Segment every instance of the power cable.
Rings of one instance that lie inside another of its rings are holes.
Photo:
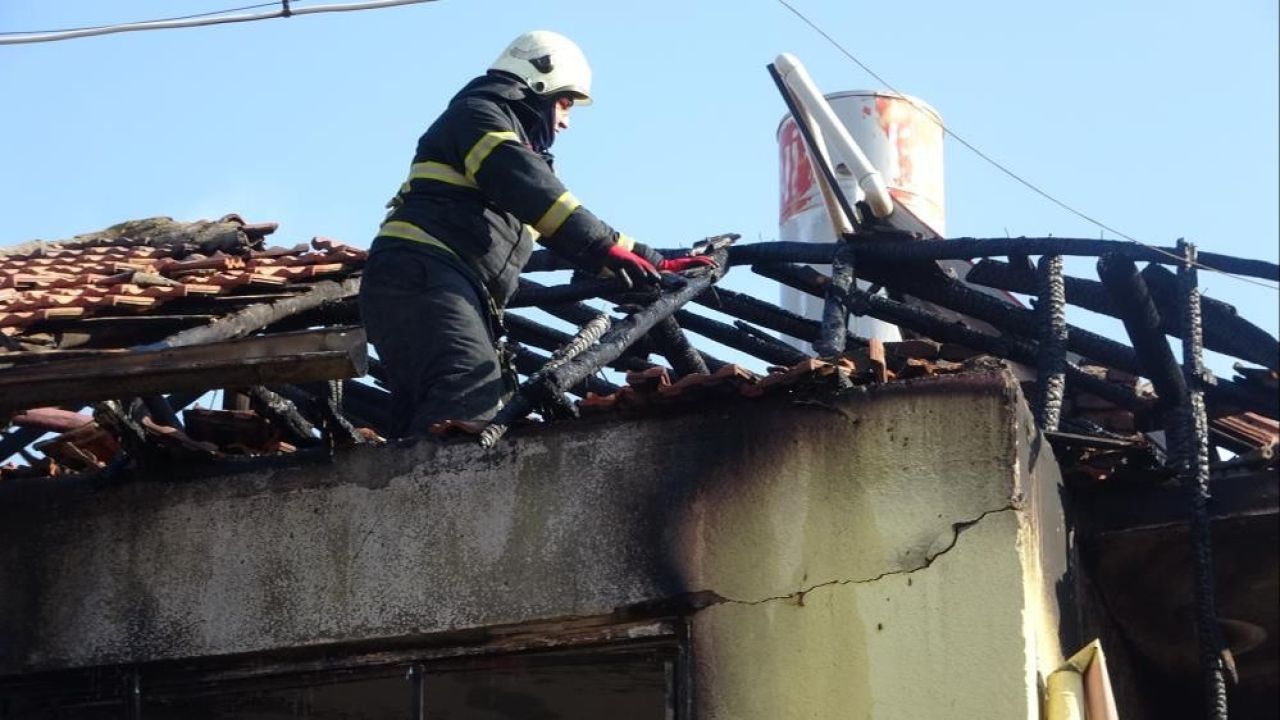
[[[215,16],[235,12],[239,12],[277,6],[280,2],[267,2],[259,4],[173,17],[169,18],[158,19],[155,21],[175,21]],[[89,30],[96,30],[115,26],[120,24],[98,25],[48,30],[0,31],[0,37],[9,36],[20,36],[50,34],[66,32]],[[122,23],[126,25],[136,23]]]
[[[185,16],[127,23],[31,33],[0,33],[0,45],[10,45],[59,41],[77,38],[136,31],[198,27],[211,25],[246,22],[302,15],[375,9],[437,1],[433,0],[369,0],[346,3],[293,8],[288,0],[281,2],[269,3]],[[270,6],[280,6],[280,11],[267,13],[232,15],[225,14]]]
[[[940,127],[942,131],[1004,174],[1051,202],[1094,225],[1119,237],[1180,261],[1186,261],[1182,257],[1156,246],[1148,244],[1117,230],[1058,199],[1036,185],[1009,169],[951,130],[931,113],[924,110],[910,97],[900,91],[856,57],[825,31],[785,0],[776,0],[877,81],[914,107]],[[1197,261],[1192,261],[1195,267],[1259,286],[1271,290],[1280,292],[1280,286],[1213,268]]]

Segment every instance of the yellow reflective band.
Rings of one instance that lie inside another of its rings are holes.
[[[569,217],[582,204],[570,192],[566,191],[558,198],[535,224],[535,229],[541,234],[547,236],[553,235]]]
[[[519,137],[515,132],[509,131],[487,132],[471,149],[464,160],[465,177],[474,183],[476,174],[491,152],[504,142],[509,141],[519,142]]]
[[[615,243],[616,244],[629,252],[634,250],[636,240],[624,234],[620,233]]]
[[[433,161],[412,164],[409,180],[431,180],[473,189],[477,189],[477,185],[471,180],[447,164]],[[408,191],[408,181],[402,191]]]
[[[542,237],[538,230],[532,226],[528,225],[524,225],[524,227],[527,231],[534,242],[540,242]]]
[[[411,223],[400,221],[387,221],[380,228],[377,235],[397,238],[426,244],[442,250],[453,256],[457,257],[457,253],[444,243]]]

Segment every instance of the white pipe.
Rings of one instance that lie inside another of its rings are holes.
[[[219,24],[234,23],[310,14],[374,9],[436,1],[432,0],[370,0],[368,1],[294,8],[287,14],[282,10],[267,13],[232,15],[212,17],[149,21],[7,37],[0,37],[0,45],[8,45],[54,41],[124,32],[195,27]]]
[[[858,186],[865,193],[867,202],[876,218],[888,217],[893,212],[893,201],[879,172],[870,162],[817,88],[799,60],[789,53],[783,53],[776,58],[775,65],[782,78],[801,106],[813,116],[822,132],[837,153],[854,173]]]

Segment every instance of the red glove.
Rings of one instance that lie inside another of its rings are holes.
[[[664,259],[658,264],[657,269],[662,272],[666,272],[679,273],[691,269],[699,267],[716,267],[716,261],[712,257],[704,255],[694,256],[669,259]]]
[[[630,285],[636,280],[659,281],[660,275],[656,267],[643,257],[623,247],[619,244],[613,244],[609,249],[603,265],[623,276],[626,282]]]

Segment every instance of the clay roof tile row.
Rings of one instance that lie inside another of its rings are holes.
[[[182,248],[141,245],[124,238],[104,239],[94,245],[42,245],[25,254],[11,254],[0,260],[0,326],[9,335],[48,320],[64,320],[93,315],[109,309],[120,311],[148,309],[181,298],[251,291],[255,288],[278,288],[289,283],[357,271],[364,263],[366,252],[329,238],[316,237],[310,245],[256,249],[250,244],[238,250],[176,255]],[[246,224],[236,216],[229,216],[248,238],[259,240],[276,229],[276,223]]]
[[[715,398],[758,398],[769,395],[787,393],[828,392],[855,384],[876,383],[876,375],[871,363],[848,358],[832,361],[810,358],[788,367],[773,367],[763,376],[737,364],[726,364],[713,373],[690,373],[672,382],[668,368],[658,366],[626,373],[625,377],[627,384],[615,392],[605,395],[590,393],[578,403],[579,410],[588,414],[679,403],[688,403]],[[485,428],[483,423],[448,421],[432,425],[431,432],[437,435],[477,434]],[[921,374],[944,374],[964,370],[965,364],[940,360],[920,360]]]

